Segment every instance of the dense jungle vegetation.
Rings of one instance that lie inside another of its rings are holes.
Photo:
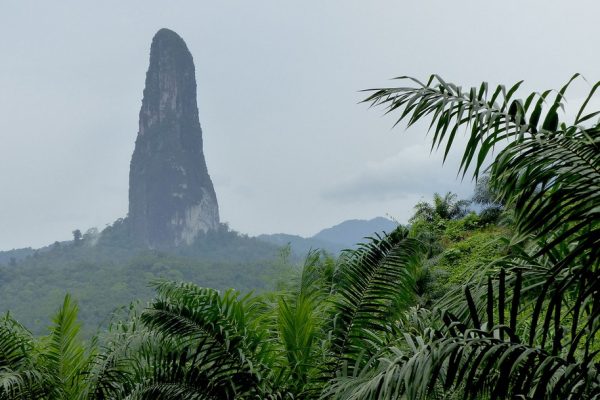
[[[36,335],[44,334],[49,324],[49,318],[62,303],[66,289],[76,299],[80,309],[79,317],[85,338],[91,338],[97,330],[106,328],[114,308],[127,305],[133,301],[148,302],[155,293],[148,283],[158,279],[192,282],[202,286],[223,290],[233,287],[243,292],[271,290],[276,279],[288,262],[282,259],[279,247],[236,233],[223,224],[219,230],[200,235],[192,245],[183,247],[150,250],[135,244],[130,240],[123,220],[118,220],[101,232],[92,229],[72,241],[60,242],[32,252],[29,256],[10,262],[0,263],[0,307],[11,310],[11,314]],[[289,255],[288,260],[295,260],[294,255]]]
[[[410,225],[372,239],[335,259],[319,252],[311,252],[293,278],[280,280],[276,291],[254,294],[217,290],[175,280],[154,282],[155,298],[148,305],[133,306],[92,341],[81,340],[75,302],[66,296],[46,336],[35,337],[8,314],[0,325],[0,398],[87,399],[430,399],[468,398],[587,399],[600,398],[598,331],[600,327],[600,280],[598,276],[600,244],[600,126],[593,122],[600,112],[585,110],[598,85],[594,86],[572,122],[561,121],[560,114],[568,84],[560,90],[534,93],[523,99],[512,99],[520,86],[489,88],[487,84],[465,90],[434,75],[425,84],[411,78],[399,78],[408,85],[372,91],[366,101],[393,114],[410,125],[427,118],[432,132],[432,149],[441,149],[445,155],[456,145],[455,137],[465,128],[469,139],[464,149],[460,172],[479,181],[474,200],[483,206],[480,214],[466,213],[466,204],[451,194],[436,195],[432,202],[417,203]]]

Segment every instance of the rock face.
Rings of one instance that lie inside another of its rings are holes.
[[[213,185],[207,170],[203,149],[202,132],[199,121],[196,94],[195,68],[192,57],[183,39],[174,32],[167,29],[160,29],[153,39],[150,54],[150,64],[147,72],[139,121],[139,129],[131,162],[129,181],[129,210],[128,219],[134,239],[150,247],[176,246],[191,243],[200,232],[215,229],[219,226],[218,205]]]

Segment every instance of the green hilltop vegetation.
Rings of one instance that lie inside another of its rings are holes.
[[[233,231],[223,224],[219,230],[200,235],[192,245],[155,250],[139,247],[128,238],[125,220],[119,220],[101,232],[91,230],[72,241],[55,243],[45,248],[31,251],[23,257],[0,265],[0,308],[7,310],[36,334],[44,333],[49,323],[48,316],[52,314],[62,302],[66,293],[70,293],[80,306],[80,319],[84,325],[86,336],[91,336],[100,326],[105,327],[113,311],[134,301],[149,301],[154,292],[149,283],[159,279],[194,282],[199,285],[223,290],[232,287],[244,292],[265,290],[273,287],[272,282],[278,273],[281,248]]]
[[[300,265],[284,250],[276,266],[282,274],[271,282],[273,289],[249,294],[243,288],[219,290],[192,283],[183,274],[152,283],[153,299],[125,309],[92,340],[84,340],[77,316],[89,305],[65,296],[44,336],[35,336],[10,314],[0,320],[0,399],[483,399],[600,399],[600,345],[597,341],[600,328],[600,190],[600,123],[591,123],[600,112],[585,110],[600,83],[595,85],[572,122],[562,121],[559,114],[569,83],[559,91],[536,92],[523,99],[515,99],[519,86],[490,88],[484,83],[467,91],[434,75],[425,83],[405,77],[401,87],[374,90],[368,100],[411,124],[430,118],[434,147],[446,152],[458,145],[453,141],[459,128],[465,128],[468,136],[460,171],[478,181],[473,201],[481,206],[479,213],[468,212],[467,202],[449,193],[418,203],[409,224],[372,239],[335,257],[319,251],[310,252]],[[227,236],[230,250],[247,243],[247,239],[225,229],[198,242],[198,246],[212,246]],[[69,245],[68,252],[83,252],[85,237]],[[216,257],[231,261],[232,251],[223,251]],[[78,275],[76,266],[63,275]],[[161,276],[150,268],[148,278]],[[41,264],[26,271],[47,268]],[[195,253],[197,246],[184,250]]]
[[[376,232],[390,231],[396,224],[383,217],[369,221],[351,221],[352,231],[345,230],[346,222],[335,227],[338,236],[330,235],[330,240],[307,239],[294,235],[262,235],[256,238],[238,233],[221,224],[219,229],[200,235],[190,246],[168,247],[151,250],[133,241],[125,219],[120,219],[100,232],[93,228],[82,234],[78,230],[74,231],[74,240],[58,242],[40,249],[29,248],[0,252],[0,308],[8,311],[37,335],[45,332],[49,323],[48,318],[61,304],[67,292],[80,304],[79,318],[83,325],[85,336],[90,337],[100,328],[105,328],[114,311],[135,301],[146,302],[155,294],[149,283],[161,279],[192,282],[198,285],[223,290],[234,288],[244,293],[271,290],[310,250],[320,249],[335,255],[344,248],[354,245],[354,241],[347,242],[348,237],[357,241]]]

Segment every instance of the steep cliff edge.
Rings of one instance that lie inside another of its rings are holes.
[[[176,246],[191,243],[200,231],[206,232],[217,228],[219,223],[218,203],[212,182],[208,173],[203,150],[202,132],[199,121],[196,94],[195,68],[192,56],[182,38],[174,32],[167,29],[161,29],[153,38],[150,54],[150,64],[147,72],[139,121],[139,129],[131,162],[129,181],[129,210],[128,219],[130,231],[134,239],[150,247]]]

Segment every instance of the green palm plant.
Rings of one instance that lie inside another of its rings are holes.
[[[53,324],[50,329],[50,334],[42,339],[40,343],[41,350],[39,358],[39,364],[50,380],[49,385],[51,389],[47,396],[52,399],[81,399],[85,397],[85,388],[84,381],[92,356],[79,337],[80,326],[77,320],[77,307],[72,301],[69,295],[66,295],[63,304],[53,319]]]
[[[48,335],[37,339],[9,315],[5,315],[0,321],[0,399],[46,399],[50,400],[69,399],[100,399],[113,398],[117,388],[121,388],[128,373],[123,364],[112,362],[108,353],[98,352],[95,338],[86,344],[80,337],[80,326],[77,320],[78,308],[68,294],[55,316]]]
[[[414,273],[424,251],[419,241],[408,237],[407,229],[401,228],[389,235],[372,239],[355,250],[348,250],[337,262],[317,252],[309,253],[297,281],[283,292],[263,295],[243,295],[233,290],[222,293],[187,283],[160,282],[155,285],[159,296],[139,316],[117,326],[108,340],[112,362],[124,361],[129,372],[113,385],[112,398],[143,399],[304,399],[317,398],[332,378],[351,369],[364,368],[372,357],[394,337],[399,319],[415,301]]]
[[[358,249],[344,253],[340,257],[339,266],[336,272],[337,285],[334,292],[330,331],[331,339],[330,349],[331,363],[328,371],[331,379],[342,370],[352,373],[355,369],[364,367],[364,363],[376,354],[393,332],[393,324],[407,308],[416,302],[415,283],[415,273],[417,265],[423,261],[424,249],[419,241],[409,237],[407,229],[400,227],[387,236],[374,238],[368,243],[361,245]]]
[[[411,219],[411,222],[422,220],[429,222],[433,222],[437,219],[444,220],[460,218],[467,214],[467,208],[471,202],[467,200],[458,200],[458,196],[448,191],[443,197],[438,193],[434,193],[433,204],[423,201],[420,202],[415,205],[415,213]]]
[[[559,112],[563,106],[565,93],[577,74],[558,92],[533,93],[523,100],[513,98],[521,83],[509,88],[498,86],[491,94],[486,83],[466,91],[433,75],[425,85],[414,78],[399,77],[415,85],[375,90],[366,101],[386,107],[387,112],[399,112],[399,121],[407,121],[409,126],[426,117],[431,117],[430,128],[433,132],[432,149],[442,147],[446,158],[460,128],[466,128],[468,139],[460,165],[463,176],[470,171],[476,179],[489,161],[490,187],[500,196],[499,201],[515,210],[516,235],[509,244],[509,255],[493,263],[462,289],[462,295],[450,294],[436,313],[442,325],[429,335],[404,336],[404,342],[420,343],[410,351],[382,358],[376,368],[365,371],[354,379],[345,377],[334,386],[338,395],[352,385],[364,395],[360,398],[434,398],[441,392],[462,391],[466,397],[475,398],[587,399],[600,398],[600,383],[597,367],[599,346],[596,340],[600,325],[600,304],[598,295],[600,258],[600,125],[591,122],[600,112],[586,112],[587,106],[599,85],[594,85],[571,125],[560,121]],[[502,144],[497,156],[491,157],[491,150]],[[373,379],[377,371],[381,379]],[[365,384],[356,386],[358,380]]]
[[[278,294],[277,305],[274,316],[279,335],[282,351],[286,356],[286,362],[281,368],[287,376],[291,390],[297,398],[308,397],[321,389],[315,378],[319,376],[321,364],[324,358],[324,345],[327,341],[327,333],[324,328],[326,324],[326,319],[331,306],[330,298],[333,287],[332,281],[335,267],[335,263],[333,259],[320,252],[310,251],[306,258],[298,281],[291,290]]]
[[[36,361],[35,342],[33,336],[22,326],[8,314],[3,316],[0,322],[0,399],[21,399],[36,398],[44,394],[47,390],[47,378],[43,371],[39,369]]]
[[[136,386],[134,398],[205,398],[212,399],[265,397],[275,391],[270,385],[269,368],[275,356],[267,325],[261,324],[264,306],[259,297],[241,296],[238,292],[230,290],[222,294],[215,290],[202,288],[191,284],[162,282],[155,285],[159,296],[141,316],[141,320],[152,333],[155,345],[141,348],[140,356],[153,361],[143,363],[147,373],[143,380]]]

